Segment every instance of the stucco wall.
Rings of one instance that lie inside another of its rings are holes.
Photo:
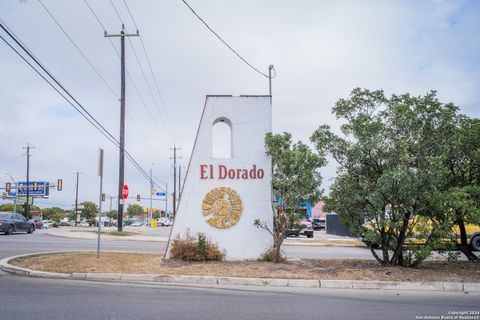
[[[228,260],[257,258],[263,252],[273,244],[271,236],[267,231],[253,227],[253,221],[258,218],[269,223],[271,228],[273,215],[271,204],[271,159],[265,155],[264,140],[265,134],[271,131],[271,109],[270,98],[266,96],[246,96],[242,97],[208,96],[205,105],[187,172],[175,221],[172,229],[171,238],[184,234],[188,230],[192,233],[204,232],[213,242],[218,243],[220,248],[226,250]],[[237,224],[227,229],[216,228],[207,223],[202,211],[202,202],[209,191],[218,187],[229,187],[235,190],[241,198],[243,206],[243,211]],[[215,121],[220,118],[226,118],[231,123],[232,135],[232,157],[227,159],[212,158],[212,128]],[[254,164],[258,170],[262,169],[264,173],[263,179],[218,179],[218,165],[234,169],[244,169],[251,170]],[[215,178],[210,179],[208,170],[208,179],[202,179],[201,170],[201,165],[213,165]]]

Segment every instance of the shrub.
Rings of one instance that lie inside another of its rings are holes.
[[[184,237],[176,236],[172,243],[172,247],[170,251],[171,258],[186,261],[220,261],[223,259],[223,255],[219,248],[217,244],[213,244],[205,235],[201,233],[196,237],[187,232]]]
[[[273,247],[266,250],[261,255],[258,259],[258,261],[263,262],[273,262],[274,249]],[[277,262],[281,262],[279,263],[286,261],[286,259],[282,252],[280,254],[277,261]]]

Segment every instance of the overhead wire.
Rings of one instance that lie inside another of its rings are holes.
[[[175,142],[175,140],[167,125],[166,121],[164,119],[162,114],[158,107],[158,105],[153,93],[152,89],[144,71],[138,56],[134,47],[131,40],[129,38],[128,40],[134,54],[136,60],[145,82],[152,98],[154,106],[156,107],[157,112],[159,115],[162,122],[166,129],[166,131],[173,143]]]
[[[129,112],[126,109],[126,113],[129,118],[134,126],[138,131],[143,140],[151,150],[153,155],[155,153],[153,148],[145,137],[145,135]],[[89,4],[87,0],[84,0],[85,5],[86,5],[96,20],[102,28],[105,33],[107,28],[105,26],[93,9],[93,7]],[[110,86],[99,73],[92,63],[90,63],[83,53],[82,55],[86,59],[89,64],[96,72],[104,82],[111,90],[115,97],[119,100],[119,97]],[[71,38],[64,30],[46,8],[45,8],[56,22],[58,26],[62,29],[67,37],[73,42]],[[109,37],[108,40],[120,59],[120,56],[114,45],[112,40]],[[80,53],[82,53],[79,49],[77,45],[74,46],[78,48]],[[37,0],[42,4],[41,0]]]
[[[167,122],[168,122],[172,131],[173,136],[174,140],[176,140],[176,136],[174,128],[172,125],[172,122],[169,115],[167,107],[160,89],[158,83],[157,78],[153,70],[152,65],[143,40],[143,38],[140,34],[140,40],[146,60],[151,74],[154,81],[153,80],[158,95],[159,97],[167,118]],[[139,30],[138,26],[128,5],[126,0],[122,0],[132,21],[137,31]]]
[[[161,112],[159,109],[158,104],[154,96],[152,91],[151,86],[142,67],[137,53],[130,38],[127,39],[131,47],[135,57],[138,65],[148,89],[152,97],[153,103],[156,109],[165,128],[166,133],[170,136],[173,144],[175,144],[174,134],[170,133],[170,129],[165,121]],[[128,33],[128,29],[125,27],[125,23],[115,5],[112,0],[110,0],[110,3],[126,32]],[[137,27],[136,23],[134,20],[130,10],[127,5],[125,1],[124,2],[135,26]],[[148,110],[148,108],[145,102],[145,106]],[[138,33],[138,27],[137,30]],[[141,35],[140,38],[141,40]]]
[[[153,122],[155,127],[158,131],[162,139],[168,144],[168,143],[163,135],[163,133],[156,121],[153,121],[154,117],[149,108],[147,104],[145,99],[139,89],[135,81],[130,73],[128,68],[125,68],[127,76],[131,82],[143,106],[146,110],[150,118]],[[95,12],[92,6],[85,0],[83,1],[87,6],[94,17],[98,23],[102,28],[104,32],[106,32],[106,28],[104,24],[99,17]],[[113,49],[117,55],[120,60],[120,54],[114,44],[110,36],[108,39]],[[110,1],[111,6],[113,7],[119,19],[123,25],[123,20],[117,10],[114,4]],[[129,115],[127,111],[127,116]],[[131,116],[128,117],[132,118]]]
[[[94,66],[90,60],[86,55],[79,47],[69,34],[66,31],[58,20],[53,14],[47,7],[42,0],[38,0],[38,1],[46,12],[47,12],[50,17],[60,29],[68,39],[74,47],[80,54],[87,63],[91,68],[109,89],[116,98],[119,99],[118,95],[113,88],[100,73],[96,67]]]
[[[19,41],[18,37],[11,32],[4,25],[6,24],[0,19],[0,28],[28,55],[49,77],[65,94],[65,95],[37,69],[15,48],[0,34],[0,38],[27,64],[62,97],[78,112],[104,136],[111,142],[118,147],[120,145],[117,139],[94,117],[86,109],[53,75],[31,52],[28,48]],[[127,150],[125,150],[126,156],[143,176],[149,180],[150,180],[149,176]],[[72,100],[76,103],[74,104],[71,100]],[[70,98],[69,100],[66,96]],[[159,185],[158,187],[162,189]]]
[[[215,31],[211,28],[203,18],[201,18],[199,14],[189,5],[187,1],[183,0],[181,0],[190,10],[202,23],[210,32],[214,35],[232,52],[242,61],[247,65],[253,70],[259,74],[267,78],[269,78],[269,76],[261,71],[250,63],[244,58],[230,45]]]

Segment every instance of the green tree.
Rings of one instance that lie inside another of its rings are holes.
[[[107,217],[110,218],[117,219],[118,215],[118,210],[112,210],[108,212],[107,213]]]
[[[442,190],[436,193],[437,197],[441,199],[439,203],[440,210],[448,210],[454,213],[454,219],[453,223],[459,227],[461,243],[456,247],[471,260],[479,260],[468,245],[465,224],[471,224],[480,225],[480,119],[473,119],[463,116],[459,119],[455,134],[450,138],[449,148],[444,163],[447,169],[447,173],[444,181],[445,183]],[[471,240],[474,241],[479,238]]]
[[[364,236],[374,257],[383,265],[395,265],[416,266],[431,255],[432,250],[441,246],[441,240],[451,234],[450,213],[437,205],[441,199],[434,193],[441,188],[447,171],[443,163],[449,146],[449,139],[455,132],[458,108],[451,104],[440,103],[434,91],[419,97],[413,97],[408,94],[387,98],[382,90],[372,91],[357,88],[353,90],[348,99],[340,99],[333,108],[333,113],[345,122],[340,129],[344,136],[335,135],[327,125],[320,126],[312,135],[311,140],[321,154],[329,152],[338,163],[338,175],[325,202],[327,211],[336,212],[354,235]],[[405,239],[413,235],[414,229],[419,232],[424,244],[412,246],[405,246]],[[377,244],[382,248],[382,256],[378,255],[374,248]]]
[[[59,221],[63,219],[69,212],[61,208],[57,207],[53,207],[51,208],[47,208],[41,209],[43,219],[48,220]]]
[[[93,202],[87,201],[80,204],[84,206],[84,207],[82,210],[82,215],[81,213],[82,218],[83,218],[90,222],[94,220],[94,219],[98,214],[99,209],[97,205]]]
[[[272,182],[273,191],[276,197],[280,199],[279,204],[274,213],[273,229],[269,228],[269,223],[258,219],[254,221],[254,225],[260,228],[267,230],[273,237],[272,257],[273,262],[281,262],[281,247],[287,232],[288,225],[298,223],[298,221],[303,215],[297,214],[303,210],[299,202],[307,200],[312,203],[316,202],[321,196],[321,176],[318,170],[326,161],[323,154],[316,154],[306,145],[301,142],[293,143],[290,133],[277,134],[267,133],[265,139],[266,154],[272,158],[273,171]]]
[[[134,215],[140,215],[145,213],[143,207],[137,204],[129,204],[127,209],[127,213],[130,217]]]

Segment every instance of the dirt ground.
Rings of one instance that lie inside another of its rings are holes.
[[[309,279],[328,280],[370,280],[393,281],[410,281],[414,282],[427,281],[449,281],[480,282],[480,267],[478,263],[462,261],[451,262],[439,261],[428,261],[421,264],[419,268],[383,267],[375,261],[369,260],[341,260],[335,259],[313,260],[308,259],[291,261],[278,264],[254,261],[220,262],[187,262],[168,260],[163,260],[162,255],[134,253],[121,253],[103,252],[98,260],[95,252],[76,252],[72,253],[53,254],[15,259],[11,264],[18,266],[42,271],[68,273],[115,273],[138,274],[179,275],[199,275],[270,278]]]

